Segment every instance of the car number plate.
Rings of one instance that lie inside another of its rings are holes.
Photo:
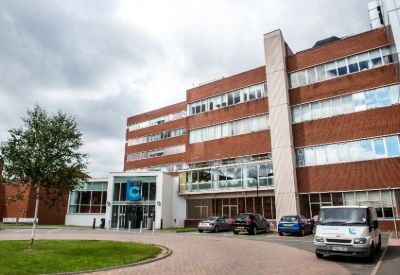
[[[244,227],[237,227],[237,229],[244,230]]]
[[[343,246],[332,246],[332,251],[339,251],[346,252],[348,250],[347,247]]]
[[[284,224],[284,226],[290,227],[294,225],[292,224]]]

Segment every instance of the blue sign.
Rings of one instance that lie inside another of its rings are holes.
[[[134,182],[133,185],[129,179],[127,182],[126,194],[129,201],[130,200],[137,201],[141,199],[140,189],[140,185],[139,187],[140,182]]]
[[[356,230],[353,228],[349,228],[348,230],[350,234],[355,235],[356,234]]]

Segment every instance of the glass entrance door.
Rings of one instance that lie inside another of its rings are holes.
[[[148,218],[154,219],[155,215],[155,206],[151,205],[141,206],[143,205],[114,205],[112,209],[113,209],[112,216],[112,221],[111,228],[122,228],[129,229],[129,222],[131,222],[131,228],[140,228],[140,223],[143,222],[142,224],[143,228],[147,227],[147,222]]]

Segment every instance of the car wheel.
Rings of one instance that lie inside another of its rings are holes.
[[[283,232],[279,232],[281,231],[278,232],[279,236],[283,236]]]
[[[258,230],[256,226],[253,228],[252,234],[253,232],[253,235],[257,235],[258,234]]]
[[[321,253],[316,252],[316,257],[319,259],[323,258],[324,255]]]
[[[214,227],[214,232],[217,233],[219,232],[219,227],[217,226]]]
[[[204,231],[202,229],[198,229],[198,232],[201,233]]]
[[[237,231],[233,231],[236,236],[239,232]]]

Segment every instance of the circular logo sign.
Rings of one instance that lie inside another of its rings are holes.
[[[140,188],[140,186],[138,185],[132,185],[131,181],[129,179],[127,182],[127,198],[130,200],[137,201],[141,199]]]

